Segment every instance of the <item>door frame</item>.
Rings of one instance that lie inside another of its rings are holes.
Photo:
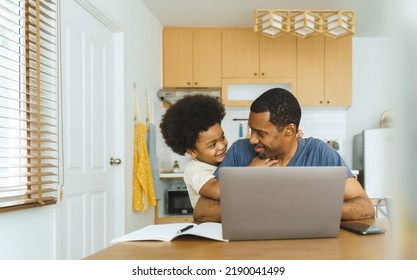
[[[115,78],[114,82],[115,92],[123,93],[122,98],[115,98],[115,134],[115,156],[122,159],[122,163],[115,168],[115,184],[114,188],[115,194],[115,236],[119,236],[125,234],[125,175],[126,166],[124,163],[126,162],[125,155],[125,126],[116,124],[125,124],[125,116],[124,100],[125,96],[124,75],[125,62],[124,43],[124,31],[108,17],[104,14],[87,0],[73,0],[99,21],[113,32],[114,36],[114,60]]]

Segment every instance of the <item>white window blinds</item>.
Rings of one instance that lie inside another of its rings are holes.
[[[59,140],[60,133],[58,39],[58,9],[57,0],[2,0],[0,6],[0,212],[8,211],[57,203],[59,184],[60,154]]]

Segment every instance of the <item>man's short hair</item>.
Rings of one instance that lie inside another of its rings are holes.
[[[261,95],[252,103],[250,108],[251,112],[257,113],[270,112],[270,122],[275,125],[278,129],[280,131],[287,125],[292,123],[296,125],[296,129],[298,130],[299,125],[301,117],[301,108],[297,100],[293,94],[286,90],[281,88],[274,88],[265,92]]]

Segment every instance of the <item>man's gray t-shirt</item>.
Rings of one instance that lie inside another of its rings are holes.
[[[297,151],[287,166],[343,166],[347,167],[347,178],[353,176],[353,174],[337,151],[332,148],[322,140],[310,137],[311,138],[299,138]],[[219,179],[219,169],[222,167],[240,167],[249,165],[253,158],[257,155],[249,141],[249,139],[241,139],[232,144],[224,160],[215,171],[214,175]]]

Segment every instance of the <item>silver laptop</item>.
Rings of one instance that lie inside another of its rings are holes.
[[[346,167],[222,167],[220,171],[220,187],[223,239],[231,240],[290,239],[336,237],[339,231],[346,174]]]

